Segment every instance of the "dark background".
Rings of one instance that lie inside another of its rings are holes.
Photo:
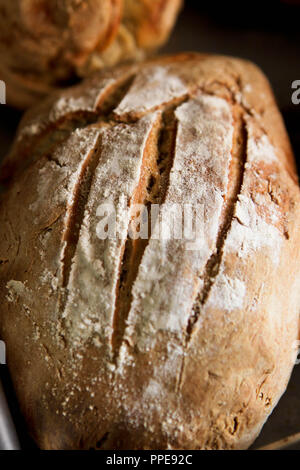
[[[197,51],[231,55],[249,59],[259,65],[268,77],[272,85],[289,133],[299,168],[300,164],[300,105],[293,105],[291,100],[292,90],[291,85],[294,80],[300,80],[300,0],[287,2],[276,0],[269,2],[264,1],[238,2],[233,1],[219,2],[206,2],[199,0],[186,0],[186,7],[180,17],[174,32],[167,46],[163,49],[163,53],[186,51]],[[295,369],[287,391],[265,426],[253,449],[300,431],[300,364]],[[0,106],[0,159],[8,151],[21,115],[22,114],[6,106]],[[30,447],[30,441],[27,440],[23,425],[14,400],[11,404],[15,418],[21,431],[23,446]],[[2,365],[1,369],[4,373],[7,392],[11,397],[13,392],[5,369]],[[293,449],[300,449],[300,444]]]

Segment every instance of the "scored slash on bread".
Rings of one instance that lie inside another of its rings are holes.
[[[282,121],[266,79],[253,64],[235,59],[208,55],[182,54],[105,72],[66,92],[55,94],[25,116],[14,145],[2,168],[7,188],[0,205],[1,236],[0,257],[9,261],[1,264],[0,290],[4,303],[1,312],[1,334],[7,344],[9,366],[21,406],[31,432],[41,448],[168,449],[223,449],[246,448],[254,440],[285,388],[293,366],[293,343],[298,337],[299,281],[299,190],[292,152]],[[132,240],[127,234],[135,203],[160,204],[166,217],[172,203],[197,205],[203,209],[202,230],[192,249],[186,240],[157,240],[151,235],[148,240]],[[98,207],[107,200],[115,204],[119,238],[102,240],[97,237]]]

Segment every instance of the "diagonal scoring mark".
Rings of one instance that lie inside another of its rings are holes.
[[[148,211],[148,227],[152,226],[150,214],[150,210],[151,204],[162,204],[165,200],[169,184],[170,175],[174,160],[177,132],[177,119],[175,115],[177,106],[171,106],[165,109],[160,118],[157,126],[154,127],[146,145],[143,157],[142,168],[139,182],[135,191],[132,197],[131,204],[142,204]],[[149,228],[147,239],[132,239],[128,236],[123,249],[123,254],[120,261],[119,279],[117,284],[115,308],[113,322],[113,332],[111,340],[114,360],[117,361],[121,346],[124,340],[124,335],[127,324],[127,319],[130,311],[132,300],[132,289],[138,273],[139,267],[148,244],[151,237],[151,228]],[[132,223],[137,215],[136,213],[132,218],[129,227],[132,227]]]
[[[67,210],[67,218],[63,235],[62,240],[65,244],[63,251],[62,258],[61,279],[60,283],[61,289],[58,303],[60,312],[63,312],[68,299],[68,287],[73,261],[78,243],[86,206],[92,186],[94,175],[100,159],[101,152],[99,148],[101,145],[101,136],[99,132],[95,146],[90,151],[82,164],[74,189],[72,197],[72,201]],[[105,109],[106,113],[111,113],[113,109],[123,97],[132,83],[134,76],[127,76],[106,93],[105,97],[101,102],[102,110]],[[99,127],[103,124],[104,120],[97,115],[92,120],[95,126]],[[75,122],[78,124],[77,120],[72,120],[72,126],[77,129],[78,125],[75,126]],[[69,136],[73,132],[71,128]],[[88,125],[87,120],[84,125]],[[73,119],[77,117],[73,115]]]
[[[234,183],[230,189],[227,199],[224,204],[223,215],[223,222],[220,226],[216,243],[216,249],[207,262],[204,272],[204,283],[203,287],[196,297],[187,325],[184,342],[185,349],[188,348],[203,308],[207,300],[218,275],[220,269],[224,247],[234,218],[234,213],[238,198],[243,186],[245,171],[245,167],[247,160],[247,144],[248,134],[245,122],[243,116],[243,110],[239,109],[235,127],[236,141],[235,148],[232,149],[232,159],[236,166],[234,174],[229,176],[229,181],[234,177]],[[176,387],[177,391],[180,389],[183,378],[185,363],[185,354],[182,360]]]
[[[88,200],[95,172],[96,169],[99,163],[101,152],[99,148],[101,144],[101,135],[99,134],[94,148],[90,150],[81,167],[74,189],[72,197],[72,202],[69,206],[67,212],[67,219],[62,239],[65,244],[64,247],[62,256],[61,281],[62,292],[59,301],[59,309],[61,313],[64,309],[67,301],[68,295],[67,289],[71,272],[72,265],[78,243],[86,205]]]
[[[204,287],[198,295],[193,308],[193,315],[190,317],[187,328],[186,342],[188,345],[200,314],[201,307],[205,304],[215,280],[219,272],[221,263],[224,246],[231,227],[237,201],[243,185],[244,176],[247,157],[247,131],[244,121],[241,126],[241,142],[239,150],[239,170],[233,190],[233,194],[229,199],[224,211],[224,221],[220,228],[216,244],[216,251],[211,256],[206,265],[204,279]]]

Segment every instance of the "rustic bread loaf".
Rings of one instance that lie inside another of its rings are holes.
[[[0,78],[7,83],[7,98],[9,103],[21,108],[26,108],[54,89],[70,84],[70,80],[75,80],[105,66],[110,66],[122,61],[141,59],[165,42],[176,19],[182,0],[59,0],[0,0]]]
[[[44,449],[242,449],[251,444],[287,386],[296,354],[295,343],[299,334],[300,278],[300,195],[291,147],[267,80],[252,63],[225,57],[191,54],[184,54],[105,72],[64,93],[57,93],[25,116],[13,148],[2,169],[7,185],[0,205],[0,249],[1,337],[6,341],[8,363],[19,401],[30,431],[39,446]],[[157,236],[157,220],[148,240],[128,235],[139,215],[134,209],[137,202],[149,208],[159,203],[162,219],[168,219],[173,204],[197,207],[200,223],[195,239]],[[114,206],[119,237],[103,239],[99,236],[104,202]]]

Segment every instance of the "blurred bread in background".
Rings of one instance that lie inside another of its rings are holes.
[[[0,0],[0,78],[7,83],[7,103],[22,109],[27,108],[54,89],[62,88],[104,67],[113,65],[117,63],[143,59],[166,41],[173,26],[183,0],[12,0]]]

